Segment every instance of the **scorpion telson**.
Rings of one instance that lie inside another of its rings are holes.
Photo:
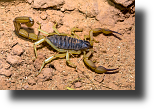
[[[53,59],[66,57],[66,62],[72,67],[76,68],[76,64],[75,66],[71,61],[70,63],[69,56],[72,54],[81,54],[82,52],[84,53],[83,60],[86,65],[93,71],[97,73],[101,73],[118,71],[118,68],[114,69],[106,69],[105,67],[101,66],[96,67],[96,65],[92,62],[94,61],[89,60],[89,58],[93,52],[93,42],[95,41],[93,38],[93,34],[96,33],[103,33],[106,35],[110,35],[114,33],[121,34],[119,33],[108,29],[100,28],[96,28],[89,31],[89,35],[85,36],[85,40],[81,40],[74,37],[79,37],[74,33],[77,32],[82,31],[82,29],[74,28],[71,29],[71,35],[63,33],[59,33],[59,32],[56,28],[56,23],[53,27],[54,33],[48,33],[42,30],[41,31],[41,26],[38,22],[39,26],[38,31],[43,33],[47,35],[47,37],[46,37],[42,35],[37,35],[33,33],[28,33],[26,30],[22,29],[21,28],[21,24],[24,24],[28,26],[29,27],[33,26],[34,22],[34,20],[30,17],[16,17],[13,21],[16,32],[20,35],[27,38],[32,40],[36,40],[36,42],[34,44],[34,48],[36,59],[37,57],[37,50],[36,46],[44,42],[46,42],[55,50],[59,52],[59,54],[54,55],[50,57],[45,60],[44,61],[37,75],[36,76],[39,74],[45,65],[46,64],[52,61]],[[91,39],[88,41],[86,41],[86,38]]]

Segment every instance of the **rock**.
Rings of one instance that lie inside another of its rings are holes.
[[[95,0],[80,0],[78,4],[79,8],[80,11],[84,13],[89,17],[96,17],[94,16],[98,15],[99,12],[98,7],[98,2]]]
[[[6,70],[10,68],[10,64],[6,63],[4,63],[4,67]]]
[[[109,12],[107,8],[107,11],[102,10],[104,11],[100,11],[100,12],[96,17],[97,20],[99,20],[99,22],[103,25],[111,26],[114,27],[116,21],[114,20],[112,16],[114,15],[110,14],[110,10]]]
[[[26,84],[24,87],[25,90],[29,88],[28,84],[27,86]]]
[[[4,31],[4,29],[3,25],[0,25],[0,31]]]
[[[94,81],[95,80],[100,83],[103,82],[104,78],[104,77],[101,76],[103,75],[95,75]]]
[[[58,25],[63,23],[62,20],[64,16],[64,13],[60,12],[62,11],[50,10],[46,10],[46,11],[51,22],[57,22],[58,24]]]
[[[42,68],[44,69],[40,72],[42,73],[38,75],[39,81],[39,82],[42,81],[40,82],[48,80],[52,78],[52,73],[51,68]]]
[[[64,0],[34,0],[34,2],[32,6],[34,8],[45,8],[52,7],[61,8],[59,6],[63,4],[64,2]]]
[[[75,84],[75,88],[80,88],[81,86],[81,82],[76,82]]]
[[[129,5],[134,1],[136,0],[115,0],[116,3],[122,4],[122,5],[127,7]]]
[[[27,2],[31,4],[33,0],[26,0]]]
[[[13,56],[9,54],[8,53],[6,61],[13,66],[18,65],[20,65],[22,61],[20,57],[16,55]]]
[[[42,20],[46,20],[47,18],[47,14],[44,10],[40,15],[40,17]]]
[[[43,30],[47,32],[48,33],[52,33],[53,31],[53,29],[54,23],[50,22],[46,23],[42,23],[42,28],[41,26],[42,30]]]
[[[40,68],[45,58],[45,55],[41,54],[38,54],[37,59],[35,59],[34,63],[34,67],[38,70],[40,70]]]
[[[4,69],[2,69],[1,71],[0,69],[0,74],[4,75],[8,77],[12,75],[12,71]]]
[[[7,70],[10,68],[10,65],[7,63],[2,59],[0,59],[0,69],[4,69],[3,68]]]
[[[98,0],[98,8],[99,12],[97,16],[96,15],[96,19],[103,25],[110,26],[110,27],[114,27],[116,22],[117,22],[118,18],[119,16],[120,18],[120,10],[117,9],[113,6],[109,5],[109,3],[107,2],[103,2],[103,0],[102,0]],[[108,1],[106,0],[104,0],[104,1]]]
[[[62,66],[60,66],[60,62],[59,62],[55,60],[51,63],[53,63],[54,67],[57,71],[62,72],[63,70]]]
[[[8,77],[12,75],[12,72],[9,70],[5,70],[4,73],[4,75]]]
[[[31,86],[36,84],[36,81],[32,78],[28,78],[28,84],[31,85]]]
[[[20,45],[16,44],[18,45],[15,45],[12,49],[14,55],[18,55],[19,57],[23,52],[24,54],[24,50]]]
[[[83,14],[80,13],[75,11],[76,12],[73,12],[69,14],[67,14],[67,12],[63,18],[63,26],[65,27],[69,27],[70,29],[74,27],[79,27],[80,29],[81,24],[82,26],[85,18],[83,15]]]
[[[78,1],[69,0],[65,0],[65,4],[63,6],[63,10],[61,9],[63,11],[68,10],[75,10],[73,9],[77,8]]]
[[[3,67],[3,62],[0,58],[0,69],[4,68]]]

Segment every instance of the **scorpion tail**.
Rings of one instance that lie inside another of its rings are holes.
[[[103,32],[105,34],[111,34],[116,33],[120,35],[122,35],[122,34],[115,31],[114,31],[107,29],[103,29],[102,33]]]
[[[115,31],[111,31],[114,33],[118,33],[116,34],[122,35],[122,34]]]

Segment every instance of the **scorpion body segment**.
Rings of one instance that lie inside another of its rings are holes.
[[[74,50],[84,50],[88,49],[92,47],[88,41],[81,40],[74,38],[66,36],[56,35],[50,35],[46,37],[52,42],[50,43],[53,43],[57,48],[61,49]]]

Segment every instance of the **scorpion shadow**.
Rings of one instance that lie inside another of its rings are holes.
[[[95,37],[99,35],[99,34],[103,34],[105,36],[113,36],[118,39],[121,40],[123,39],[121,38],[116,35],[115,36],[116,32],[115,34],[113,33],[109,34],[105,34],[101,32],[102,33],[94,33],[93,36]],[[116,33],[120,35],[122,34],[118,33]]]

